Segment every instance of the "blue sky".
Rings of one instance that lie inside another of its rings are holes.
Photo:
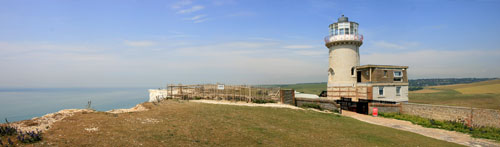
[[[160,87],[168,83],[213,83],[218,82],[230,84],[273,84],[311,82],[323,82],[327,80],[328,50],[324,45],[323,37],[328,35],[328,26],[343,14],[360,24],[360,33],[364,35],[364,43],[360,48],[362,64],[376,64],[409,65],[409,78],[480,77],[500,77],[500,50],[498,46],[500,30],[500,1],[491,0],[415,1],[408,0],[398,1],[354,1],[306,0],[268,1],[250,0],[246,1],[226,0],[121,1],[67,1],[27,1],[23,0],[9,1],[0,0],[0,83],[0,87]]]

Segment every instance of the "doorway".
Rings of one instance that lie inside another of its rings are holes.
[[[361,74],[362,76],[361,72],[362,71],[357,71],[357,82],[361,82]]]

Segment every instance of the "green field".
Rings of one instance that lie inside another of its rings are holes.
[[[326,91],[327,87],[327,83],[301,83],[299,84],[279,85],[276,85],[284,89],[293,89],[299,92],[311,94],[315,94],[319,95],[322,91]]]
[[[409,92],[409,98],[410,102],[417,103],[435,104],[444,105],[460,106],[482,108],[496,109],[500,109],[500,80],[491,80],[487,81],[465,84],[460,84],[440,86],[434,86],[426,87],[422,90],[414,91]]]
[[[459,145],[423,136],[418,134],[370,124],[334,114],[321,113],[309,110],[298,110],[282,108],[256,107],[236,106],[198,103],[182,101],[167,100],[158,105],[146,104],[151,110],[142,112],[114,114],[100,112],[94,113],[77,114],[55,124],[49,131],[44,134],[44,141],[36,145],[61,146],[459,146]],[[85,130],[88,128],[98,128],[93,131]]]

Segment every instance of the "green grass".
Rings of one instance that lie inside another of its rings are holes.
[[[427,137],[417,134],[386,127],[365,123],[349,117],[344,117],[334,114],[320,113],[312,111],[280,108],[234,106],[227,105],[205,104],[179,101],[179,102],[167,100],[157,105],[148,104],[151,110],[142,112],[120,114],[116,117],[106,113],[97,113],[77,114],[57,123],[46,133],[44,145],[55,146],[189,146],[459,146],[459,145]],[[96,127],[100,130],[96,132],[84,131],[90,127]],[[153,119],[159,121],[155,123],[143,123],[148,119]]]
[[[446,105],[459,106],[481,108],[496,109],[500,109],[500,93],[490,92],[495,90],[496,87],[499,92],[500,88],[495,86],[500,84],[500,80],[492,80],[488,81],[466,84],[449,85],[443,86],[438,86],[426,87],[423,91],[428,90],[426,91],[432,90],[436,92],[423,93],[419,93],[419,91],[409,92],[409,101],[413,103],[422,103],[429,104]],[[486,89],[482,89],[482,87],[486,87]],[[466,93],[461,93],[460,91],[464,92]]]
[[[489,139],[500,141],[500,128],[486,127],[475,128],[469,127],[465,125],[461,122],[446,121],[442,121],[424,118],[417,116],[409,115],[405,114],[391,113],[381,113],[380,116],[390,118],[409,121],[415,124],[430,128],[437,128],[469,134],[473,137]]]
[[[261,104],[266,103],[276,103],[276,101],[271,99],[252,99],[252,102],[255,103]]]
[[[311,94],[314,94],[319,95],[322,91],[326,91],[327,89],[327,83],[305,83],[303,84],[299,84],[281,85],[277,85],[279,86],[283,89],[293,89],[299,92]]]

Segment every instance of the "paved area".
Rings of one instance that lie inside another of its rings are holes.
[[[384,126],[406,131],[412,132],[436,139],[442,140],[468,146],[472,146],[477,147],[481,146],[488,147],[500,147],[500,143],[491,140],[474,138],[469,135],[457,132],[440,129],[430,128],[426,128],[419,125],[412,124],[411,122],[393,119],[389,118],[377,117],[355,113],[356,112],[343,111],[342,115],[354,118],[358,120],[373,124]]]

